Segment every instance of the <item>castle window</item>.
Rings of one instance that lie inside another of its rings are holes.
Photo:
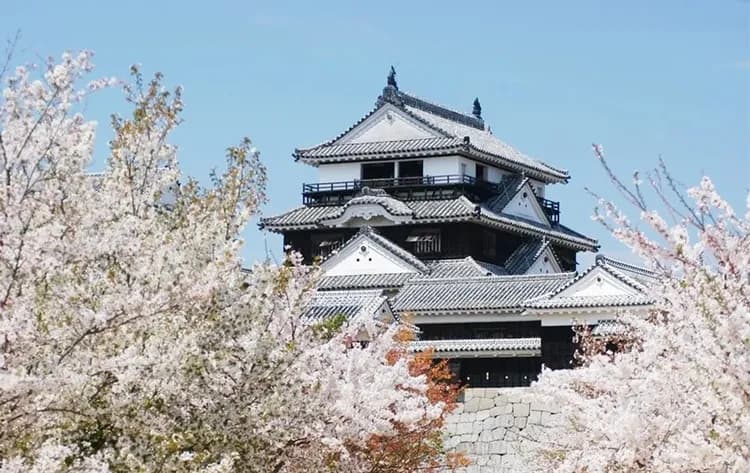
[[[410,161],[400,162],[398,165],[399,174],[399,178],[421,178],[423,175],[423,160],[418,160],[416,161]]]
[[[412,233],[406,238],[406,242],[412,244],[412,251],[416,254],[423,254],[440,253],[441,249],[441,236],[439,230],[420,230]]]
[[[313,235],[311,239],[312,243],[312,250],[313,256],[324,257],[328,255],[332,252],[339,249],[343,245],[344,239],[343,234],[338,234],[326,233],[328,234]]]
[[[367,163],[361,165],[361,176],[362,180],[387,179],[392,179],[395,175],[395,163],[391,162],[386,163]]]
[[[493,230],[483,229],[482,236],[482,252],[483,256],[491,259],[495,259],[497,255],[497,245],[496,234]]]
[[[479,164],[475,164],[475,177],[477,181],[487,181],[487,167]]]

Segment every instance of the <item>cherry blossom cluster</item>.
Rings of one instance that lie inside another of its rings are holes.
[[[360,454],[373,436],[386,437],[444,416],[446,403],[429,400],[427,376],[411,374],[407,358],[393,360],[388,355],[398,348],[396,329],[348,324],[332,336],[320,338],[303,316],[314,289],[318,270],[302,265],[300,255],[290,252],[280,265],[258,264],[248,269],[241,265],[242,230],[264,199],[265,171],[248,139],[228,150],[226,172],[213,175],[209,188],[181,174],[170,133],[180,124],[182,90],[165,90],[159,77],[145,82],[135,67],[132,82],[123,86],[133,115],[113,118],[114,135],[104,171],[93,174],[87,171],[92,159],[96,125],[78,112],[82,100],[98,89],[124,85],[112,78],[82,83],[92,67],[90,52],[51,61],[43,71],[20,67],[7,78],[0,109],[0,446],[0,472],[43,471],[192,471],[217,472],[377,471]],[[369,344],[354,347],[348,340],[365,330],[373,337]]]

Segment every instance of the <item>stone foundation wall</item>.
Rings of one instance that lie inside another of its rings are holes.
[[[494,472],[509,473],[523,470],[522,466],[523,460],[519,453],[522,440],[538,438],[539,430],[554,424],[557,420],[559,415],[554,407],[535,401],[531,388],[472,388],[465,391],[463,401],[447,420],[445,445],[448,450],[465,452],[473,464],[466,469],[466,473],[477,473]]]

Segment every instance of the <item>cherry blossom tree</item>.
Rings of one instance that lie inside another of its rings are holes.
[[[624,185],[608,168],[598,145],[594,150],[622,195],[639,213],[643,228],[630,221],[615,205],[602,199],[596,216],[659,276],[651,289],[652,309],[646,314],[621,313],[622,329],[615,340],[616,350],[584,333],[583,366],[577,370],[545,371],[535,387],[561,409],[561,420],[556,427],[540,433],[529,460],[538,471],[589,472],[750,472],[750,197],[745,215],[737,214],[706,177],[684,195],[663,164],[642,183],[637,174],[633,186]],[[647,203],[645,196],[649,187],[661,204],[662,215]]]
[[[113,471],[297,472],[302,471],[394,472],[414,471],[367,451],[408,432],[424,433],[410,445],[399,445],[403,452],[419,451],[409,468],[435,469],[449,461],[432,435],[455,400],[455,388],[443,396],[432,396],[439,379],[428,370],[415,368],[409,357],[392,355],[402,350],[397,327],[381,328],[363,322],[374,340],[362,348],[347,342],[364,328],[353,323],[325,336],[305,322],[303,312],[316,283],[317,268],[303,266],[299,254],[289,253],[281,265],[261,264],[243,270],[239,253],[243,244],[240,233],[264,199],[265,172],[248,139],[228,149],[226,171],[214,174],[207,188],[180,173],[176,147],[169,143],[170,133],[180,124],[182,90],[166,91],[159,76],[147,83],[135,67],[132,85],[109,79],[82,83],[93,67],[87,51],[50,62],[39,71],[23,66],[8,73],[0,107],[0,448],[0,472]],[[113,135],[104,171],[93,175],[87,172],[93,154],[96,125],[79,114],[82,101],[100,88],[124,86],[133,116],[112,118]]]

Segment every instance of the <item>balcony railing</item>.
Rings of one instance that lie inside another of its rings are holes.
[[[505,191],[502,185],[481,180],[469,175],[456,174],[431,176],[382,178],[376,179],[362,179],[345,181],[314,183],[304,183],[302,190],[304,204],[313,206],[340,205],[349,200],[364,187],[383,189],[395,197],[412,200],[427,200],[449,198],[464,194],[473,201],[480,201]],[[553,223],[559,222],[560,211],[559,202],[537,197],[538,202]]]
[[[560,213],[560,209],[559,202],[549,200],[541,197],[537,197],[537,200],[551,222],[555,223],[559,223]]]
[[[438,176],[402,177],[371,179],[364,179],[347,181],[303,184],[303,195],[311,194],[323,192],[336,192],[357,191],[365,187],[384,189],[390,189],[402,187],[454,185],[467,185],[485,187],[489,189],[494,189],[498,186],[489,182],[478,180],[472,176],[464,175],[440,175]]]
[[[349,200],[352,196],[365,187],[383,189],[396,197],[413,200],[426,200],[448,198],[460,195],[465,195],[475,200],[480,200],[498,192],[496,184],[480,180],[468,175],[440,175],[436,176],[402,177],[371,179],[364,179],[334,182],[312,183],[303,184],[303,202],[308,205],[339,205]]]

